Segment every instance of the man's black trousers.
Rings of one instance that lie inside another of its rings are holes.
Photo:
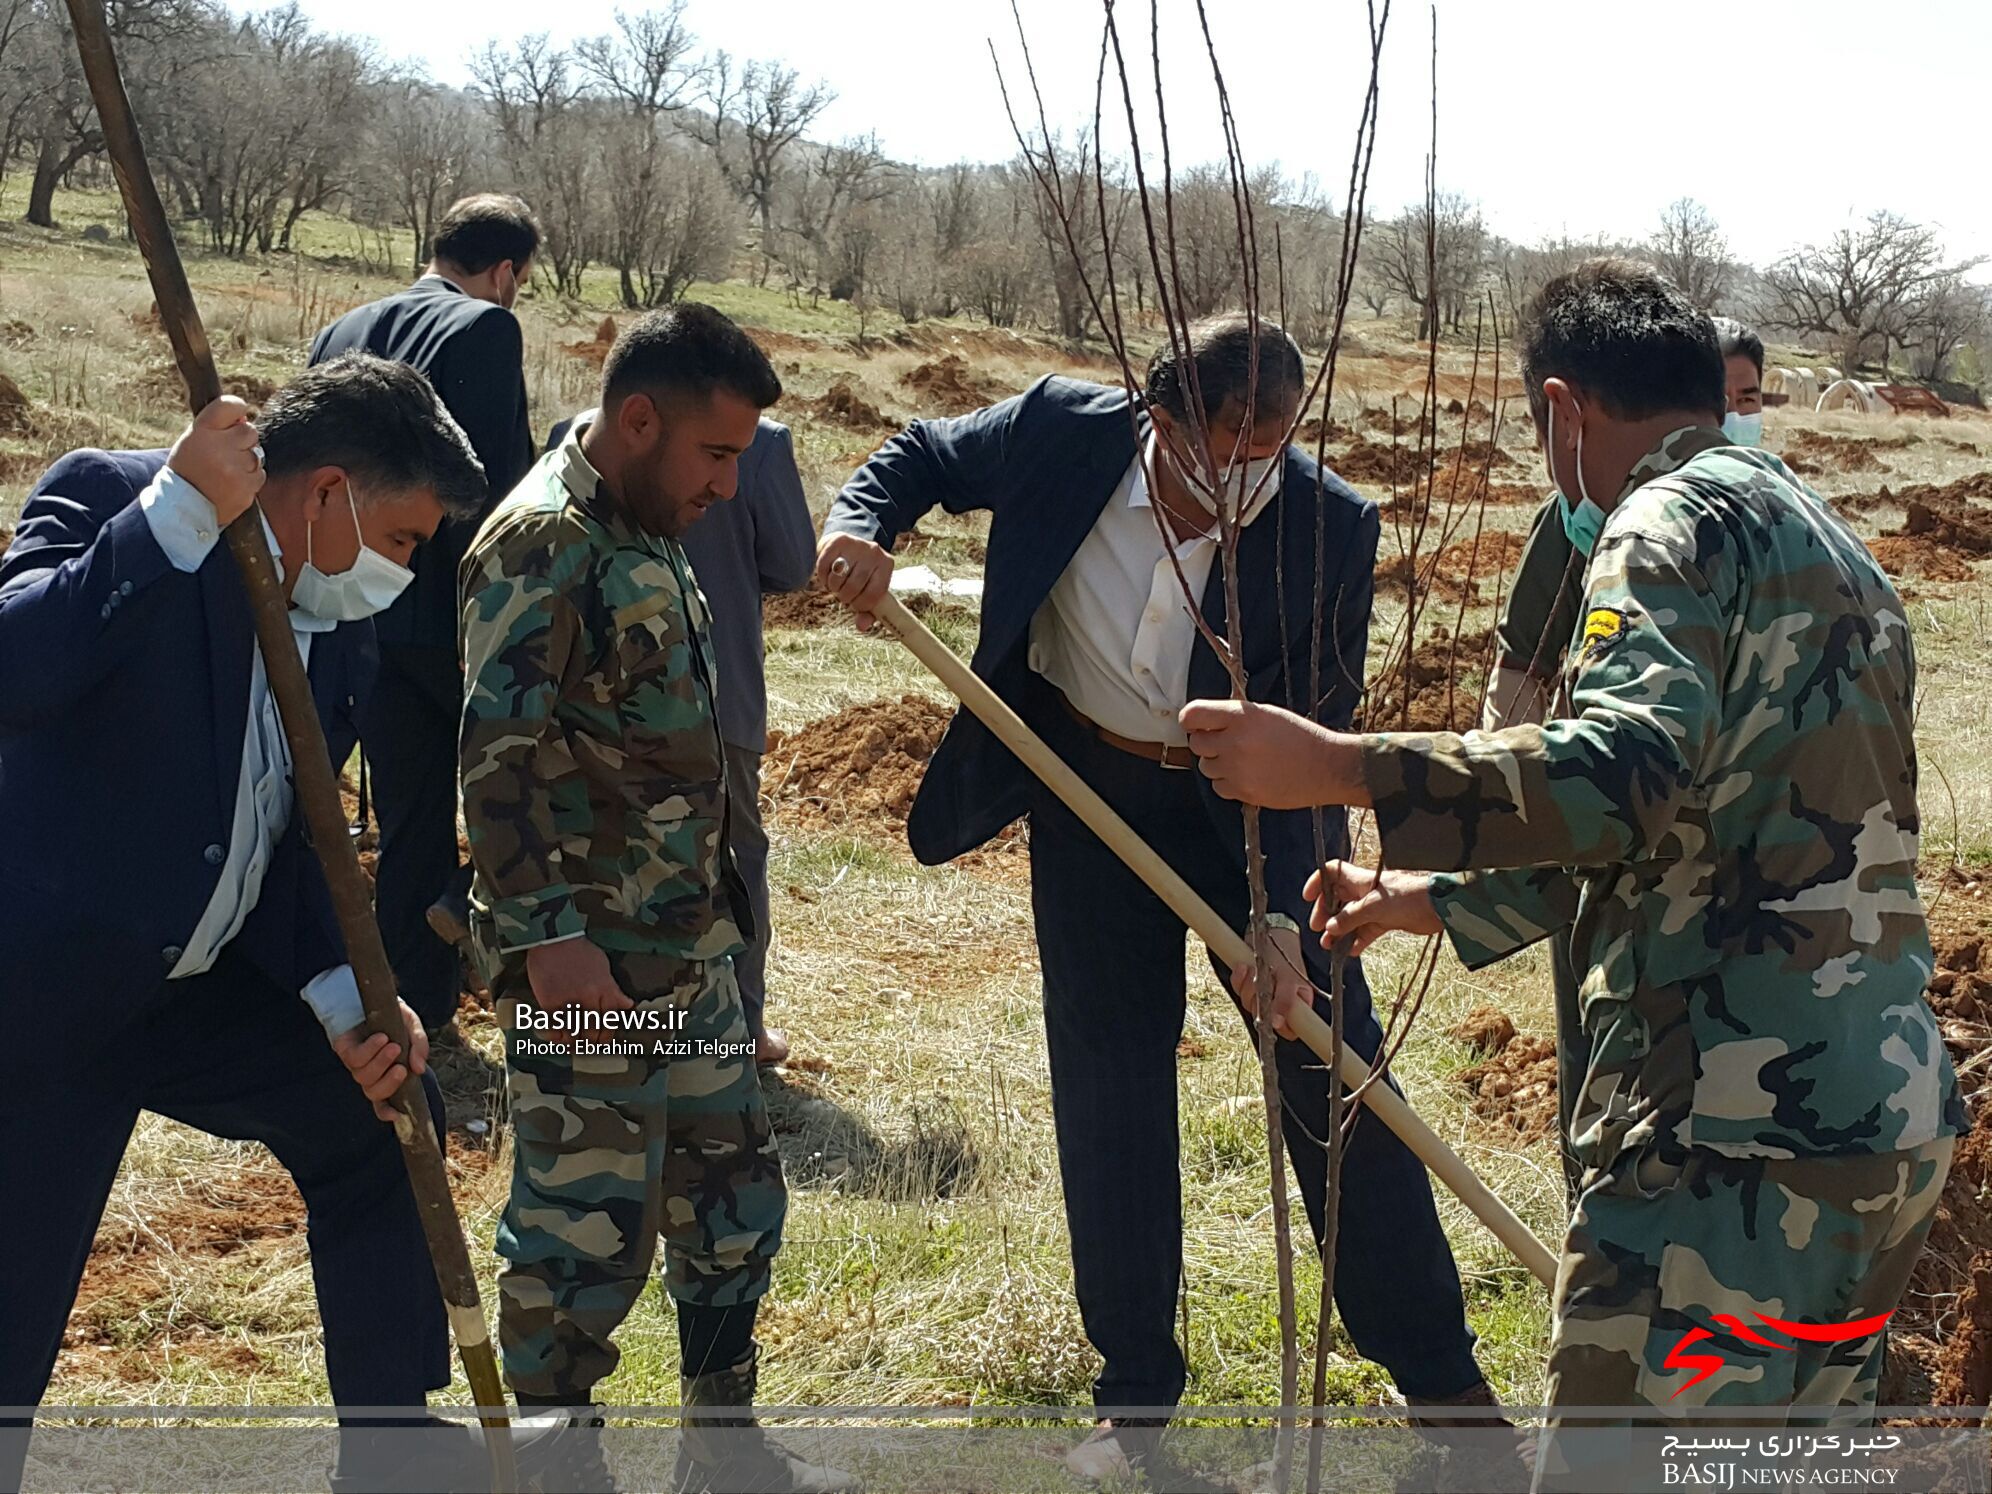
[[[0,1285],[0,1407],[39,1404],[54,1366],[94,1235],[139,1111],[152,1110],[214,1135],[266,1144],[299,1187],[308,1215],[307,1234],[332,1396],[342,1407],[416,1407],[451,1378],[445,1315],[399,1146],[334,1053],[306,1003],[225,950],[212,972],[163,985],[119,1032],[67,1034],[40,1063],[12,1054],[0,1066],[0,1195],[19,1205]],[[439,1091],[425,1080],[436,1122],[443,1121]]]
[[[458,742],[464,682],[454,649],[412,645],[381,645],[378,680],[359,717],[380,841],[375,894],[377,919],[401,995],[433,1030],[455,1014],[460,986],[458,954],[427,925],[427,911],[459,875],[457,827]]]
[[[1184,924],[1089,830],[1040,785],[1031,810],[1030,851],[1057,1139],[1079,1305],[1089,1339],[1106,1361],[1094,1391],[1100,1407],[1173,1407],[1185,1388],[1185,1363],[1174,1332],[1183,1257],[1176,1068],[1185,1015]],[[1405,1395],[1438,1400],[1480,1381],[1457,1274],[1422,1163],[1384,1126],[1365,1116],[1345,1151],[1335,1304],[1358,1351],[1387,1369]],[[1168,769],[1101,743],[1062,711],[1032,711],[1056,750],[1230,923],[1244,927],[1249,897],[1238,854],[1221,843],[1192,770]],[[1322,1229],[1327,1153],[1309,1137],[1326,1137],[1326,1068],[1300,1043],[1281,1039],[1278,1049],[1289,1149],[1316,1239]],[[1381,1036],[1360,971],[1351,963],[1345,981],[1347,1041],[1366,1060],[1374,1058]],[[1303,935],[1316,985],[1328,989],[1327,959],[1313,935]]]

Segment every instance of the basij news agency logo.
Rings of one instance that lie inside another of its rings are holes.
[[[1715,1312],[1710,1318],[1724,1329],[1729,1340],[1773,1351],[1796,1354],[1801,1346],[1856,1342],[1881,1332],[1893,1312],[1835,1325],[1797,1323],[1753,1313],[1759,1328],[1751,1327],[1732,1314]],[[1692,1327],[1670,1348],[1661,1368],[1669,1370],[1695,1370],[1694,1374],[1674,1391],[1671,1400],[1730,1364],[1721,1352],[1687,1352],[1698,1344],[1721,1345],[1724,1336],[1707,1327]],[[1768,1333],[1780,1335],[1792,1342],[1779,1342]],[[1762,1355],[1746,1354],[1751,1359]]]

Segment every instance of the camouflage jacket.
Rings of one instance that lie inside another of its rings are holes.
[[[1911,638],[1901,601],[1860,540],[1774,457],[1730,447],[1716,430],[1677,430],[1634,468],[1595,548],[1552,720],[1490,733],[1371,736],[1364,760],[1387,865],[1445,872],[1433,889],[1441,917],[1462,960],[1478,968],[1570,924],[1591,1056],[1572,1122],[1574,1150],[1588,1166],[1605,1166],[1624,1149],[1654,1146],[1768,1158],[1908,1149],[1965,1126],[1957,1084],[1923,993],[1934,959],[1914,879],[1918,845]]]
[[[678,543],[643,532],[625,515],[581,452],[579,422],[486,519],[462,563],[461,641],[467,677],[459,763],[473,870],[473,914],[488,955],[499,955],[583,932],[604,948],[706,960],[741,951],[740,900],[726,838],[727,790],[713,706],[714,671],[707,606]]]

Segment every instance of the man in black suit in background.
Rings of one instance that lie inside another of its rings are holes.
[[[432,1030],[448,1024],[455,1010],[459,981],[455,953],[428,921],[432,903],[461,913],[469,882],[457,854],[457,740],[464,682],[456,648],[456,571],[483,514],[464,520],[451,519],[413,554],[414,583],[376,622],[380,651],[379,680],[359,725],[380,826],[376,913],[401,993]],[[489,506],[504,498],[532,462],[520,325],[510,310],[530,275],[541,232],[528,207],[516,197],[483,193],[455,202],[437,228],[430,264],[412,287],[349,312],[317,335],[309,356],[313,366],[354,350],[409,364],[425,375],[468,438],[488,477]]]

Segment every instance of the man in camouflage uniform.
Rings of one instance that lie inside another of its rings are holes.
[[[1567,645],[1577,630],[1587,556],[1576,549],[1566,531],[1561,495],[1552,493],[1533,521],[1496,625],[1496,658],[1483,705],[1481,727],[1489,731],[1545,719],[1563,669]],[[1574,1205],[1583,1171],[1571,1144],[1575,1103],[1588,1058],[1578,998],[1578,978],[1567,937],[1548,940],[1556,1021],[1560,1148],[1570,1200]],[[1736,446],[1760,445],[1764,348],[1756,332],[1731,318],[1713,318],[1725,371],[1725,433]]]
[[[646,1285],[657,1237],[664,1240],[664,1285],[677,1304],[685,1405],[739,1409],[685,1427],[678,1488],[839,1489],[850,1481],[787,1456],[751,1423],[758,1352],[751,1331],[780,1239],[787,1198],[733,969],[749,914],[727,847],[728,796],[716,723],[709,615],[677,537],[711,503],[733,497],[739,458],[781,385],[763,355],[728,319],[689,304],[643,318],[624,333],[606,360],[601,410],[578,421],[485,522],[464,561],[462,637],[468,684],[461,744],[462,789],[474,869],[473,936],[505,1026],[515,1149],[513,1190],[498,1233],[503,1365],[522,1407],[560,1408],[527,1451],[532,1467],[579,1489],[606,1485],[590,1391],[619,1361],[613,1334]]]
[[[1553,935],[1571,938],[1590,1056],[1572,1127],[1584,1178],[1558,1279],[1548,1395],[1557,1407],[1746,1405],[1863,1417],[1874,1402],[1882,1333],[1926,1233],[1965,1112],[1923,990],[1933,958],[1914,879],[1918,834],[1911,641],[1901,602],[1859,539],[1773,457],[1732,446],[1720,430],[1724,370],[1711,323],[1650,268],[1605,259],[1558,278],[1541,293],[1525,343],[1525,380],[1576,548],[1591,554],[1567,666],[1548,723],[1466,734],[1338,735],[1265,707],[1193,702],[1184,719],[1219,791],[1273,807],[1316,802],[1374,806],[1386,872],[1333,863],[1315,879],[1316,927],[1361,949],[1386,928],[1445,933],[1471,968]]]

